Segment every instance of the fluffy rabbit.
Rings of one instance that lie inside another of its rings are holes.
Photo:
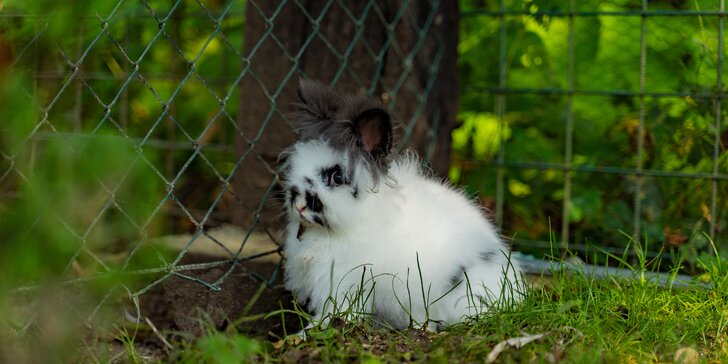
[[[400,154],[392,153],[392,128],[389,114],[375,101],[351,95],[340,96],[323,84],[302,80],[298,92],[301,110],[290,118],[298,129],[300,140],[283,153],[285,206],[288,219],[284,246],[285,266],[285,286],[314,313],[314,323],[325,323],[335,311],[351,316],[366,315],[378,322],[396,328],[404,328],[412,325],[436,329],[488,310],[497,301],[512,304],[520,299],[520,271],[494,227],[484,216],[477,204],[446,183],[431,177],[423,170],[421,161],[411,152]]]

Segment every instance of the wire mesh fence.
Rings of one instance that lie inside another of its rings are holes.
[[[435,164],[446,165],[450,144],[441,145],[440,118],[454,118],[458,86],[449,86],[451,103],[436,102],[448,85],[438,75],[443,64],[454,63],[456,41],[447,43],[441,39],[445,26],[456,39],[458,29],[443,18],[443,10],[438,1],[417,3],[393,1],[352,4],[341,1],[128,1],[96,1],[92,6],[38,1],[7,4],[0,14],[0,39],[3,52],[2,76],[7,86],[3,98],[6,120],[2,125],[0,189],[8,218],[2,227],[15,245],[9,249],[19,261],[7,261],[6,269],[15,276],[6,283],[20,297],[51,275],[67,286],[96,286],[94,308],[77,315],[88,326],[104,305],[124,295],[136,305],[135,318],[141,320],[144,296],[165,282],[185,280],[217,292],[245,265],[245,271],[267,287],[278,278],[280,213],[276,203],[279,153],[296,138],[286,119],[299,78],[315,78],[343,90],[379,97],[401,123],[401,145],[414,145]],[[38,315],[25,311],[7,324],[18,334],[26,334]],[[38,246],[24,253],[23,243]],[[266,266],[247,264],[264,260]]]
[[[728,133],[724,116],[723,31],[724,1],[463,1],[460,15],[454,2],[369,1],[355,4],[342,1],[118,1],[63,5],[40,1],[6,5],[0,14],[0,68],[5,88],[0,146],[0,212],[12,217],[0,223],[14,249],[35,245],[24,259],[3,262],[14,274],[12,284],[16,293],[30,291],[43,276],[56,276],[67,285],[88,284],[121,275],[135,278],[99,286],[94,307],[80,318],[86,323],[118,294],[136,301],[164,282],[179,278],[218,291],[246,262],[278,254],[276,193],[278,153],[296,137],[285,120],[299,78],[316,78],[342,89],[379,96],[400,123],[400,146],[414,146],[436,170],[476,192],[517,247],[529,253],[550,246],[550,240],[578,250],[586,241],[618,252],[631,240],[647,243],[652,256],[673,248],[709,253],[709,240],[726,244],[728,173],[725,149]],[[27,313],[8,325],[21,335],[32,325],[34,314]],[[278,268],[250,272],[265,285],[277,279]],[[215,250],[214,259],[190,259],[199,249]],[[453,157],[450,169],[450,133],[453,128]],[[460,97],[459,127],[453,127]],[[228,223],[241,227],[229,235]],[[216,274],[195,274],[217,267]],[[458,42],[458,17],[463,21]]]
[[[536,1],[464,2],[462,11],[461,68],[463,88],[461,109],[466,126],[453,134],[456,171],[450,176],[477,187],[484,196],[494,196],[490,203],[500,224],[526,250],[548,247],[554,241],[572,249],[585,250],[590,243],[610,252],[623,252],[626,245],[639,242],[651,257],[677,257],[676,251],[686,252],[692,264],[700,254],[712,252],[711,241],[722,247],[726,239],[726,124],[724,107],[724,1]],[[491,133],[492,137],[472,137],[481,133]]]

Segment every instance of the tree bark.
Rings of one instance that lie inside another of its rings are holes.
[[[250,0],[247,6],[244,52],[247,70],[241,81],[237,123],[240,131],[236,137],[237,156],[241,161],[233,180],[233,191],[239,205],[235,212],[234,221],[245,228],[262,228],[276,231],[284,221],[275,221],[281,210],[275,194],[266,193],[275,187],[278,154],[295,141],[295,134],[284,119],[285,114],[293,110],[290,105],[296,101],[295,92],[299,78],[309,78],[331,84],[342,92],[368,93],[382,98],[400,127],[394,132],[400,135],[400,146],[412,148],[429,161],[435,173],[446,177],[449,166],[450,132],[454,126],[459,102],[459,88],[457,66],[457,50],[459,26],[459,9],[457,0],[445,0],[435,7],[429,2],[421,1],[383,0],[372,2],[341,2],[322,0],[279,1],[267,0]]]

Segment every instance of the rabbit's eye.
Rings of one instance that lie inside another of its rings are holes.
[[[327,169],[322,170],[321,173],[322,180],[327,186],[331,187],[335,187],[348,183],[343,173],[341,166],[337,165]]]
[[[340,170],[334,170],[330,178],[330,184],[334,186],[338,186],[343,184],[344,183],[344,179],[342,174]]]

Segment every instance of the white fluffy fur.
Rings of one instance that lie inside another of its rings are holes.
[[[323,140],[297,142],[289,151],[284,187],[288,192],[292,187],[318,195],[324,207],[323,214],[330,228],[314,223],[311,211],[305,210],[299,214],[298,209],[306,204],[303,192],[295,201],[295,207],[286,201],[288,220],[284,250],[285,258],[285,286],[302,302],[307,301],[317,320],[325,320],[334,310],[371,315],[376,320],[396,328],[427,324],[430,329],[459,322],[468,316],[487,311],[498,297],[513,303],[519,300],[520,270],[509,257],[509,249],[475,203],[447,184],[432,179],[421,170],[419,158],[411,154],[404,154],[390,164],[388,175],[375,184],[363,161],[355,162],[351,177],[351,184],[334,187],[326,186],[320,175],[320,171],[333,165],[349,166],[351,156],[336,151]],[[351,193],[356,185],[358,197]],[[299,235],[300,224],[306,229]]]

